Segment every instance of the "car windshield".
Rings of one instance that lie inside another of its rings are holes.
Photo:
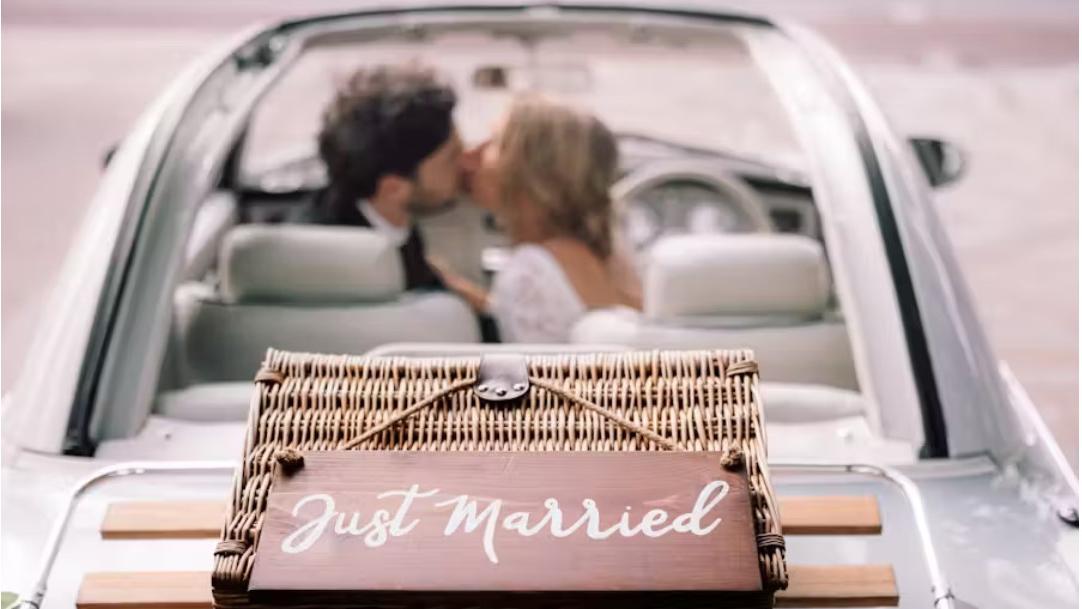
[[[531,352],[645,349],[754,349],[760,366],[774,456],[829,456],[828,444],[845,456],[886,453],[891,461],[915,458],[912,444],[879,435],[875,403],[859,382],[851,332],[836,294],[833,265],[824,242],[819,208],[806,171],[810,165],[784,106],[747,43],[749,26],[733,26],[696,34],[583,27],[537,35],[486,32],[484,26],[364,41],[346,34],[314,40],[260,100],[238,145],[239,154],[220,188],[201,202],[188,240],[183,280],[175,289],[172,329],[153,412],[165,419],[239,421],[246,416],[252,380],[268,347],[295,351],[420,356],[454,356],[501,348]],[[452,85],[459,99],[452,115],[466,150],[488,138],[511,102],[526,91],[598,118],[613,133],[619,158],[611,191],[613,248],[600,280],[584,279],[560,251],[534,247],[471,191],[442,213],[419,213],[401,230],[385,228],[369,199],[357,198],[338,220],[313,222],[303,213],[333,186],[316,145],[328,101],[355,70],[366,65],[430,65]],[[623,273],[640,278],[641,292],[604,300],[594,288]],[[506,288],[515,272],[539,282],[533,298]],[[458,290],[460,278],[479,292]]]
[[[422,42],[394,42],[318,47],[306,52],[260,105],[252,120],[242,163],[243,176],[260,176],[288,161],[313,156],[323,110],[336,89],[358,66],[415,61],[434,66],[453,84],[459,97],[455,119],[467,143],[483,140],[511,97],[523,91],[539,92],[595,111],[616,132],[649,136],[764,161],[779,166],[801,170],[804,159],[783,109],[738,35],[718,36],[696,43],[692,54],[681,41],[629,44],[627,40],[592,32],[536,41],[527,47],[518,40],[505,40],[474,34],[453,34]]]

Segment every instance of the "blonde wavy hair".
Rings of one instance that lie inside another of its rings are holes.
[[[609,193],[618,171],[618,150],[614,134],[593,114],[540,96],[526,95],[513,100],[506,115],[502,130],[495,143],[499,150],[501,210],[509,225],[521,227],[527,223],[540,223],[534,230],[543,230],[554,236],[565,236],[579,240],[601,259],[606,261],[614,252],[613,236],[615,209]],[[535,209],[523,210],[523,199],[528,200]]]

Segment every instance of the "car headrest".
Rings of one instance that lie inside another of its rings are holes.
[[[355,227],[296,225],[242,225],[231,230],[223,239],[219,260],[221,275],[220,293],[223,300],[229,303],[324,303],[382,302],[396,299],[404,290],[404,274],[398,250],[391,242],[373,230]]]
[[[682,235],[660,239],[650,252],[644,279],[644,312],[649,319],[668,320],[676,318],[715,316],[757,318],[785,316],[805,318],[821,316],[830,301],[830,280],[823,248],[813,239],[796,235],[748,234],[744,235]]]

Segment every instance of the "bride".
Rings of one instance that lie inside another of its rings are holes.
[[[614,237],[614,205],[609,193],[618,168],[618,149],[612,132],[589,112],[536,96],[524,96],[513,101],[488,142],[466,154],[462,165],[474,203],[492,212],[514,247],[494,279],[490,293],[454,273],[438,261],[433,261],[449,289],[460,294],[478,310],[493,315],[504,342],[567,342],[572,325],[588,311],[614,307],[641,308],[641,286],[628,257],[618,250]]]

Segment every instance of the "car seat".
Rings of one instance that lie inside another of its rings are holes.
[[[572,330],[572,342],[616,344],[642,349],[750,348],[754,350],[764,382],[805,383],[855,390],[858,385],[845,323],[833,306],[830,274],[822,247],[812,238],[794,235],[745,234],[741,235],[683,235],[662,238],[649,252],[644,273],[644,311],[639,313],[628,310],[600,310],[586,315]]]
[[[385,343],[408,341],[479,342],[478,321],[469,306],[456,296],[442,291],[406,292],[400,256],[397,248],[374,230],[353,227],[281,225],[244,225],[231,229],[222,240],[219,258],[220,284],[216,287],[201,283],[186,283],[177,290],[174,338],[180,386],[223,381],[251,381],[268,348],[335,353],[362,353]]]

